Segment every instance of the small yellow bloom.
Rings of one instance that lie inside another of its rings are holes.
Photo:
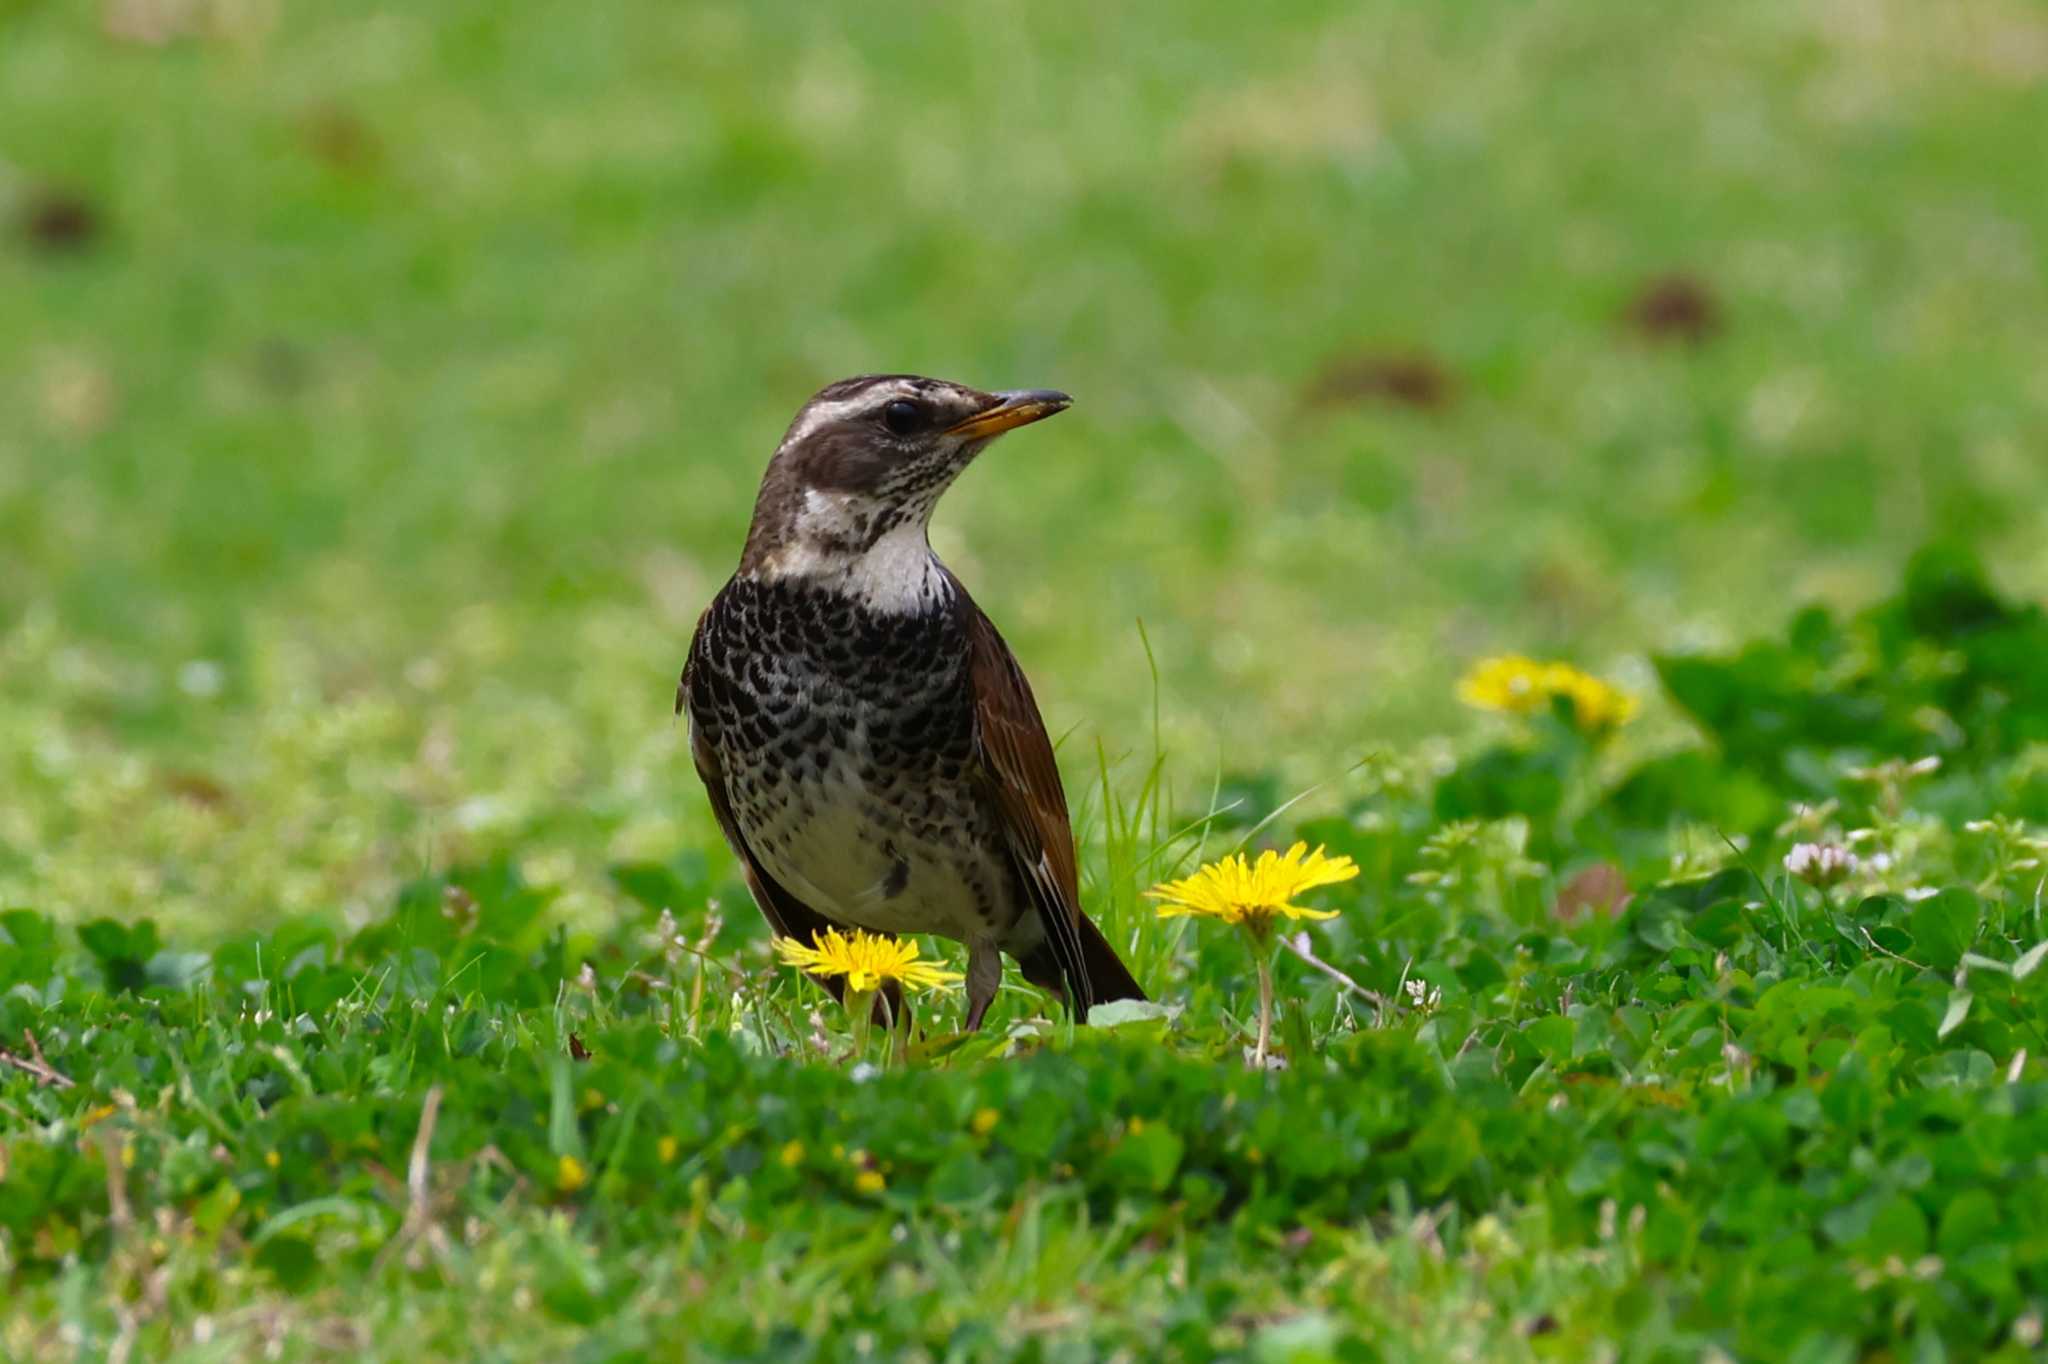
[[[1636,698],[1606,682],[1567,665],[1557,664],[1552,667],[1549,680],[1553,695],[1569,698],[1572,703],[1575,725],[1584,732],[1598,734],[1617,728],[1632,719],[1637,707]]]
[[[1309,889],[1346,881],[1358,875],[1358,868],[1349,856],[1327,857],[1320,845],[1311,853],[1304,842],[1295,842],[1284,855],[1267,849],[1252,863],[1242,854],[1232,854],[1184,879],[1165,882],[1144,893],[1161,902],[1157,911],[1161,918],[1189,915],[1212,917],[1263,932],[1279,916],[1291,919],[1331,919],[1337,912],[1304,908],[1291,902]]]
[[[265,1152],[264,1161],[267,1167],[273,1170],[279,1169],[281,1162],[280,1154],[275,1150],[270,1150]]]
[[[1559,697],[1571,702],[1574,724],[1588,734],[1604,733],[1625,723],[1636,713],[1635,697],[1571,665],[1560,662],[1543,662],[1521,655],[1508,655],[1481,660],[1457,683],[1458,698],[1475,707],[1525,716],[1548,711]]]
[[[803,1142],[796,1140],[791,1140],[780,1151],[780,1161],[784,1166],[792,1168],[801,1164],[804,1159],[806,1152]]]
[[[983,1107],[976,1111],[971,1120],[971,1129],[976,1136],[985,1136],[997,1126],[1000,1120],[1000,1112],[992,1107]]]
[[[563,1192],[574,1192],[584,1186],[588,1181],[588,1171],[582,1161],[574,1155],[564,1154],[558,1158],[557,1175],[557,1188]]]
[[[1550,704],[1545,681],[1546,665],[1522,655],[1507,655],[1479,661],[1457,684],[1457,695],[1466,703],[1478,708],[1521,714],[1535,713]]]
[[[1133,1115],[1128,1121],[1127,1128],[1129,1135],[1136,1136],[1142,1134],[1146,1125],[1142,1116]]]
[[[671,1135],[663,1135],[657,1143],[657,1152],[659,1160],[664,1164],[673,1162],[678,1154],[679,1144],[676,1138]]]
[[[858,1192],[865,1194],[880,1194],[886,1190],[887,1181],[881,1172],[874,1170],[864,1170],[856,1176],[855,1187]]]
[[[849,936],[835,929],[826,929],[811,946],[787,937],[775,938],[775,950],[784,963],[821,976],[845,976],[849,989],[860,994],[875,990],[885,981],[898,981],[910,987],[948,987],[962,979],[961,975],[930,962],[919,961],[919,946],[915,941],[871,934],[857,928]]]

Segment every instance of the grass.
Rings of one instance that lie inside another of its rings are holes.
[[[1284,952],[1278,1074],[1245,1067],[1251,964],[1232,937],[1169,933],[1108,893],[1094,903],[1170,1004],[1115,1010],[1087,1029],[1037,1017],[1024,990],[982,1035],[959,1035],[960,1002],[928,996],[904,1064],[859,1043],[816,988],[773,965],[756,931],[694,907],[737,899],[731,872],[695,855],[610,868],[622,910],[601,933],[567,929],[546,890],[502,860],[423,877],[357,932],[307,916],[196,948],[108,916],[69,928],[28,909],[0,914],[0,1035],[24,1038],[1,1085],[0,1251],[16,1295],[0,1330],[12,1355],[389,1357],[429,1350],[495,1358],[916,1357],[1685,1358],[2031,1357],[2048,1297],[2043,1054],[2048,922],[2039,821],[2048,811],[2048,613],[2000,599],[1961,554],[1922,554],[1898,598],[1846,620],[1811,612],[1788,636],[1729,655],[1660,658],[1665,688],[1715,742],[1629,764],[1559,711],[1524,715],[1449,772],[1385,760],[1349,774],[1336,813],[1298,823],[1359,861],[1359,877],[1316,894],[1344,910],[1306,950],[1342,972],[1314,973]],[[1146,811],[1172,808],[1155,783],[1121,803],[1106,772],[1110,817],[1093,825],[1090,865],[1140,869],[1187,853]],[[1197,822],[1220,845],[1245,841],[1274,817],[1249,793]],[[1778,746],[1753,748],[1740,725],[1776,713]],[[1701,851],[1689,811],[1711,811],[1722,846]]]
[[[32,1027],[74,1089],[0,1075],[0,1350],[26,1358],[451,1353],[997,1356],[1501,1357],[2025,1354],[2040,1331],[2038,972],[2018,972],[2044,931],[2031,832],[2048,819],[2039,681],[1991,648],[1920,544],[1973,543],[2007,602],[2048,593],[2040,129],[2048,23],[2022,0],[1629,6],[1615,0],[1111,9],[869,7],[64,5],[0,0],[0,907],[0,1046]],[[1088,901],[1179,1015],[1089,1034],[1036,1027],[1023,990],[998,1005],[1012,1058],[965,1047],[861,1084],[809,1048],[811,996],[775,975],[666,712],[690,626],[734,558],[762,459],[801,397],[841,373],[893,367],[1076,392],[1074,412],[1003,445],[947,499],[934,539],[1018,647],[1047,710],[1083,822]],[[1361,862],[1316,950],[1389,1008],[1283,957],[1285,1077],[1240,1074],[1251,967],[1233,940],[1151,920],[1138,891],[1200,857],[1300,833]],[[1555,716],[1492,722],[1458,711],[1452,682],[1474,658],[1514,650],[1572,658],[1641,694],[1645,713],[1612,742],[1588,743]],[[1823,893],[1778,870],[1790,843],[1868,828],[1893,864]],[[1558,919],[1559,896],[1601,864],[1635,892],[1626,913]],[[1850,776],[1934,752],[1936,775]],[[665,908],[690,948],[650,941]],[[1990,637],[2032,640],[2016,606]]]

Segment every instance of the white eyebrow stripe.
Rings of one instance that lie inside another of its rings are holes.
[[[915,391],[910,384],[901,381],[891,384],[875,384],[850,397],[814,403],[806,407],[785,437],[780,448],[787,448],[802,441],[825,425],[873,408],[893,397],[909,395]]]

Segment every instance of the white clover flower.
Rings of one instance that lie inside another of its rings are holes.
[[[1794,845],[1782,860],[1785,871],[1817,887],[1834,885],[1859,869],[1859,859],[1846,848],[1838,844],[1803,842]]]

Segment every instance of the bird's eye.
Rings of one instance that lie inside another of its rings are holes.
[[[882,418],[885,425],[892,433],[899,435],[909,435],[924,426],[924,411],[917,403],[904,399],[897,399],[886,404],[882,411]]]

